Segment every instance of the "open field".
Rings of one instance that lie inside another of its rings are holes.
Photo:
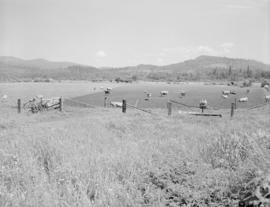
[[[35,114],[24,113],[18,115],[12,105],[5,103],[0,103],[0,181],[0,206],[124,206],[237,206],[238,201],[249,193],[254,193],[263,180],[269,175],[270,163],[270,107],[266,106],[262,108],[251,110],[247,114],[245,109],[238,110],[232,120],[228,114],[222,118],[195,117],[186,115],[181,115],[173,111],[173,116],[168,118],[166,108],[153,108],[154,115],[147,114],[133,109],[128,109],[126,114],[121,113],[121,109],[105,108],[82,108],[65,106],[65,112],[52,111]],[[55,86],[54,94],[62,93]],[[39,91],[46,91],[43,84]],[[14,88],[14,94],[20,94]]]
[[[245,108],[265,103],[265,96],[268,92],[266,90],[261,88],[258,84],[254,86],[246,88],[242,88],[234,86],[216,85],[207,85],[203,83],[181,83],[177,84],[157,83],[153,83],[141,82],[143,83],[130,84],[113,89],[109,99],[112,101],[122,101],[122,99],[126,99],[129,104],[135,104],[138,99],[138,107],[149,108],[162,108],[166,107],[167,100],[170,99],[176,100],[192,106],[198,106],[201,99],[203,98],[207,99],[209,106],[220,109],[226,108],[230,108],[231,104],[236,97],[237,101],[239,98],[247,96],[249,100],[245,103],[238,104],[238,107]],[[74,100],[91,104],[97,106],[104,106],[104,92],[102,91],[94,94],[85,95],[80,97],[76,97]],[[229,98],[225,99],[222,96],[222,90],[232,90],[236,92],[236,95],[230,95]],[[152,98],[148,101],[145,100],[146,96],[145,91],[152,93]],[[161,97],[159,92],[165,90],[169,92],[168,96]],[[185,91],[187,96],[180,98],[179,93],[181,91]],[[250,92],[246,93],[248,89]]]
[[[47,97],[58,97],[63,96],[64,98],[68,98],[85,95],[93,93],[100,91],[104,91],[99,87],[114,87],[122,85],[118,84],[109,82],[101,82],[77,81],[63,81],[61,82],[42,83],[40,82],[30,82],[24,83],[26,82],[14,83],[0,83],[0,97],[4,94],[8,95],[7,101],[10,103],[15,103],[18,98],[22,98],[22,101],[27,101],[37,95],[41,94]],[[96,90],[94,91],[94,87]]]

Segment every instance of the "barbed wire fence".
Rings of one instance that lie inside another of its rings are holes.
[[[169,99],[167,99],[167,104],[168,116],[172,116],[172,104],[194,110],[192,111],[187,111],[182,113],[184,114],[188,114],[202,116],[218,116],[223,117],[221,116],[228,113],[226,112],[230,113],[231,117],[233,117],[236,110],[236,101],[235,103],[231,103],[231,106],[228,111],[228,108],[223,108],[213,107],[210,105],[206,105],[208,106],[204,109],[207,109],[211,111],[208,113],[204,113],[203,109],[199,105],[197,106],[181,102],[177,100]],[[127,108],[131,108],[148,114],[161,116],[163,114],[157,113],[159,112],[154,112],[148,109],[138,107],[137,105],[138,99],[137,100],[135,104],[136,105],[133,105],[129,103],[124,99],[123,98],[122,102],[119,106],[117,106],[122,108],[122,112],[125,113]],[[94,108],[98,107],[94,105],[83,101],[72,99],[74,98],[66,98],[62,100],[61,99],[61,103],[65,101],[68,105],[73,106],[71,105],[83,106],[89,108]],[[247,111],[262,108],[266,106],[266,105],[270,105],[269,102],[264,102],[266,103],[260,104],[246,108],[241,108],[241,111]],[[18,100],[18,113],[22,112],[20,106],[22,103]],[[202,110],[203,111],[199,112],[195,109],[202,109]],[[108,105],[104,105],[105,108]],[[218,114],[216,113],[219,112]]]

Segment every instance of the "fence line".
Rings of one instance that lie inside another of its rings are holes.
[[[267,103],[262,104],[258,105],[248,108],[246,109],[248,110],[253,110],[251,109],[261,108],[267,105]]]
[[[135,106],[129,104],[125,104],[129,107],[134,108],[141,111],[151,114],[154,114],[152,112],[144,109],[139,108]]]
[[[174,103],[185,106],[185,107],[192,108],[201,108],[197,106],[188,105],[174,100],[169,100],[170,102]]]
[[[135,104],[136,105],[131,105],[125,102],[127,101],[123,100],[122,108],[122,112],[126,113],[126,108],[128,107],[133,108],[140,111],[154,115],[159,115],[161,114],[156,114],[154,113],[150,110],[143,109],[136,106],[138,102],[138,99]],[[173,103],[184,106],[189,108],[193,108],[200,109],[200,107],[198,106],[189,105],[181,102],[170,99],[167,104],[168,113],[169,117],[172,113],[172,109],[171,104]],[[96,108],[95,106],[90,104],[72,99],[68,98],[64,99],[67,101],[69,101],[72,103],[83,105],[92,108]],[[250,110],[264,107],[265,106],[269,104],[267,103],[262,104],[257,105],[247,108],[242,108],[245,110]],[[234,116],[234,112],[236,108],[236,104],[234,103],[232,103],[230,108],[231,116],[232,118]],[[50,107],[53,107],[59,104],[59,110],[62,111],[63,107],[63,102],[64,102],[62,98],[60,98],[59,101],[60,102]],[[21,113],[21,109],[22,105],[21,103],[21,99],[18,99],[17,102],[17,107],[18,113]],[[203,112],[201,113],[196,113],[191,115],[202,115],[209,116],[216,115],[221,117],[221,114],[204,114]],[[220,108],[216,108],[210,107],[208,105],[208,109],[213,110],[224,110],[225,108],[224,109]]]
[[[74,103],[84,105],[91,108],[95,108],[96,107],[92,105],[84,102],[78,101],[76,101],[72,99],[67,98],[64,100],[67,100]]]

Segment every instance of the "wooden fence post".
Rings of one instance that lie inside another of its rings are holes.
[[[122,112],[125,113],[126,113],[126,108],[127,106],[126,101],[127,100],[123,99],[122,104]]]
[[[236,107],[237,103],[237,99],[235,97],[235,101],[234,106],[236,110],[237,105]]]
[[[236,104],[232,103],[231,104],[231,118],[232,118],[234,114],[234,110],[235,106],[234,105]]]
[[[62,113],[63,109],[63,98],[61,96],[59,99],[59,109]]]
[[[104,107],[107,107],[107,97],[105,95],[104,100]]]
[[[21,99],[18,99],[17,102],[17,109],[18,113],[21,113]]]
[[[172,112],[172,104],[169,100],[167,103],[168,112],[168,116],[171,116]]]

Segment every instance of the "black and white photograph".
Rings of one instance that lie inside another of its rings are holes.
[[[270,207],[270,0],[0,0],[0,207]]]

